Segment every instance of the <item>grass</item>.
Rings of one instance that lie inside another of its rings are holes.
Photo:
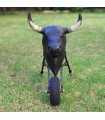
[[[69,111],[105,111],[105,24],[104,26],[105,20],[105,15],[102,13],[82,13],[83,19],[82,25],[79,30],[74,32],[67,35],[67,54],[70,65],[73,71],[73,75],[71,78],[68,74],[68,69],[63,67],[63,80],[65,92],[64,94],[61,94],[61,104],[55,107],[51,107],[49,101],[49,95],[44,93],[47,88],[47,69],[45,68],[43,77],[40,77],[39,72],[41,68],[42,58],[42,43],[41,38],[42,38],[41,34],[34,32],[29,26],[26,19],[27,15],[25,14],[18,14],[0,15],[0,111]],[[42,26],[53,25],[53,24],[65,26],[69,26],[75,23],[77,19],[77,13],[69,14],[38,14],[32,15],[33,19],[38,25]]]

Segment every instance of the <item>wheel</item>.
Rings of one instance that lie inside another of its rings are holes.
[[[60,103],[60,85],[58,77],[52,77],[50,80],[50,104],[54,106],[57,105],[61,104]]]

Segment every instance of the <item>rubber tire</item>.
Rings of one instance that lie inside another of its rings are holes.
[[[61,104],[60,103],[60,85],[59,78],[57,77],[52,77],[50,80],[50,104],[53,106]]]

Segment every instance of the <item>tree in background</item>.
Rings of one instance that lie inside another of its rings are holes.
[[[60,11],[61,12],[66,10],[70,12],[80,12],[84,11],[87,12],[85,11],[92,12],[98,11],[105,12],[105,8],[103,7],[104,8],[100,7],[102,8],[98,7],[99,8],[93,7],[1,7],[0,9],[0,13],[3,14],[9,13],[22,12],[32,11],[33,12],[41,12],[46,10],[47,11]]]

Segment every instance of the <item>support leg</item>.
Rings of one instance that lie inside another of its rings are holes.
[[[50,93],[50,68],[48,66],[48,87],[47,91],[44,92],[46,93]]]
[[[43,72],[45,61],[45,57],[43,57],[42,66],[42,68],[40,74],[43,74]]]
[[[48,66],[48,89],[47,93],[51,92],[50,91],[50,68]]]
[[[70,76],[72,75],[72,70],[70,68],[66,55],[65,54],[65,59],[67,64]]]
[[[64,92],[63,88],[63,84],[62,77],[63,79],[62,72],[62,66],[60,69],[60,91],[61,93]]]

